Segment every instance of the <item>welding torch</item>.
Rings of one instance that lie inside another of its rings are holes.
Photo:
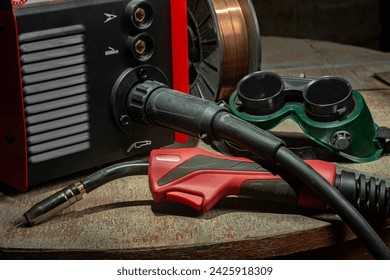
[[[148,175],[150,188],[154,202],[160,202],[166,199],[187,205],[199,211],[208,211],[218,202],[226,196],[233,195],[253,196],[273,200],[293,200],[301,207],[323,211],[328,209],[328,204],[298,179],[279,168],[266,169],[260,164],[249,159],[215,154],[199,148],[183,148],[181,149],[160,149],[151,151],[149,162],[142,161],[121,163],[103,169],[57,192],[34,206],[24,214],[24,225],[33,226],[43,222],[82,199],[84,193],[88,193],[110,181],[121,177],[137,175]],[[390,199],[389,181],[364,174],[327,162],[319,160],[307,160],[306,163],[314,169],[342,194],[361,212],[366,215],[379,216],[385,216],[389,215]]]

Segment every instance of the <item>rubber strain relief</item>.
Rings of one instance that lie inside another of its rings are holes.
[[[355,173],[343,170],[340,174],[337,175],[335,183],[335,187],[364,215],[386,216],[389,214],[390,204],[390,189],[386,185],[386,181],[378,179],[374,177],[367,177],[362,174],[356,179]]]
[[[222,139],[230,142],[259,156],[268,161],[275,162],[275,158],[277,153],[280,148],[286,145],[284,141],[252,124],[226,112],[222,112],[216,116],[213,122],[214,135],[219,139]]]
[[[159,88],[167,88],[166,84],[159,83],[161,82],[147,80],[142,83],[136,85],[131,89],[127,99],[127,107],[130,114],[132,120],[139,122],[148,123],[145,113],[145,106],[148,98],[152,92]]]
[[[167,88],[158,88],[152,92],[147,100],[145,108],[145,112],[147,119],[150,124],[158,125],[167,128],[190,135],[197,137],[208,143],[215,140],[213,128],[213,120],[219,113],[227,110],[226,108],[218,105],[214,102],[197,97]]]

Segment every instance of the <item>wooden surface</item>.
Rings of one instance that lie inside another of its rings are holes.
[[[291,206],[259,199],[230,197],[222,201],[208,213],[198,213],[184,206],[173,203],[156,204],[152,202],[145,175],[113,181],[88,195],[80,202],[44,224],[31,228],[18,228],[10,230],[15,220],[21,217],[26,210],[42,199],[71,182],[77,181],[79,177],[67,178],[56,183],[33,188],[23,195],[7,189],[0,193],[0,258],[24,259],[22,258],[97,259],[101,258],[124,259],[180,259],[184,258],[211,259],[280,258],[304,258],[313,251],[315,258],[370,258],[369,254],[356,241],[344,242],[356,238],[334,213],[313,213]],[[325,42],[271,37],[262,37],[263,69],[274,71],[281,75],[296,76],[303,72],[308,77],[318,77],[326,75],[337,75],[349,80],[353,87],[363,94],[376,122],[382,126],[390,126],[388,111],[390,107],[390,86],[374,78],[373,73],[390,71],[390,55],[371,50]],[[390,178],[389,161],[388,156],[374,162],[362,164],[349,164],[348,167]],[[381,224],[377,231],[389,242],[389,233]],[[288,129],[292,124],[283,124],[280,129]],[[333,247],[333,252],[339,250],[340,254],[329,254]],[[346,249],[350,243],[355,250]],[[342,254],[343,250],[354,253]],[[199,145],[205,148],[211,149],[203,144]],[[299,128],[292,125],[294,131]]]

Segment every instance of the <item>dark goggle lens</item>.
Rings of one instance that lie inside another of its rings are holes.
[[[270,114],[281,108],[284,104],[284,93],[283,95],[284,86],[282,78],[277,74],[269,72],[256,72],[245,77],[238,83],[237,90],[238,97],[244,107],[246,112],[261,115]]]
[[[321,121],[333,121],[342,119],[354,109],[354,103],[351,85],[346,80],[336,77],[323,77],[308,84],[307,89],[303,92],[304,106],[310,118]]]

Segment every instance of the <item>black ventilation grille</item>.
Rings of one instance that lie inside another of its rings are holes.
[[[34,164],[84,151],[90,148],[89,102],[86,49],[85,44],[85,28],[82,24],[65,27],[26,33],[19,36],[26,123],[29,163]]]

